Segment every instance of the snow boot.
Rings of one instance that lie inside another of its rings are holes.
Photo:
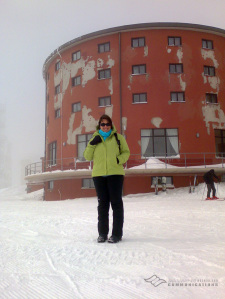
[[[213,196],[212,200],[220,199],[218,197],[214,196]]]
[[[119,237],[112,235],[108,240],[109,243],[117,243],[122,240],[122,237]]]
[[[204,200],[212,200],[210,199],[212,198],[208,197]]]
[[[108,235],[99,235],[98,239],[97,237],[97,242],[99,243],[103,243],[108,239],[107,236]]]

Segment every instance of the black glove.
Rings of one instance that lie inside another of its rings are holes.
[[[94,137],[94,139],[89,143],[92,145],[96,145],[101,142],[102,142],[102,140],[100,136],[98,135]]]

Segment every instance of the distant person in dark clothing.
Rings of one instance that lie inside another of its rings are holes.
[[[203,178],[205,183],[207,184],[207,190],[208,188],[207,196],[206,200],[211,200],[218,199],[218,197],[216,197],[216,191],[213,178],[216,178],[218,181],[219,183],[219,179],[216,175],[213,168],[212,170],[211,168],[211,170],[204,174]],[[211,199],[210,197],[211,189],[213,192],[213,196]]]

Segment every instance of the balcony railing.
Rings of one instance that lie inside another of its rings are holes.
[[[134,167],[139,167],[147,169],[156,168],[186,167],[213,167],[220,167],[224,168],[225,153],[182,153],[176,156],[167,156],[159,155],[156,157],[144,157],[139,154],[131,154],[129,159],[125,165],[126,169]],[[25,167],[25,176],[46,172],[58,171],[73,170],[91,170],[93,166],[93,161],[88,161],[74,157],[70,158],[66,158],[60,159],[53,161],[43,161],[30,164]]]

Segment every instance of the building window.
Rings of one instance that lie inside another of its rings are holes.
[[[57,142],[53,142],[49,144],[49,159],[48,164],[51,165],[56,165],[57,148]]]
[[[82,188],[87,189],[91,189],[95,188],[94,183],[92,178],[84,178],[86,179],[82,179]]]
[[[77,52],[72,53],[72,61],[75,61],[80,59],[81,57],[81,52],[79,51],[75,51]]]
[[[77,139],[78,149],[77,154],[78,152],[78,159],[82,161],[84,161],[85,160],[83,156],[83,153],[89,141],[92,137],[94,135],[90,134],[84,134],[82,135],[78,135]]]
[[[108,43],[98,44],[98,51],[99,53],[108,52],[110,51],[110,42],[106,42]]]
[[[77,112],[81,111],[81,103],[79,102],[75,103],[73,103],[72,106],[72,112],[75,113],[73,112]]]
[[[142,65],[136,65],[132,66],[132,73],[133,75],[146,74],[146,65],[144,64]]]
[[[208,66],[204,66],[204,75],[211,76],[215,76],[215,67]]]
[[[100,97],[99,100],[99,106],[101,107],[110,106],[111,104],[111,97],[109,96],[105,97]]]
[[[206,93],[206,103],[210,103],[214,104],[218,103],[217,98],[217,94],[211,93]]]
[[[168,45],[171,46],[181,46],[181,37],[168,37]]]
[[[48,190],[53,190],[54,188],[54,181],[48,181]]]
[[[146,103],[147,101],[147,93],[141,93],[137,94],[133,94],[133,103]]]
[[[170,94],[171,102],[185,102],[185,96],[184,92],[171,92]]]
[[[72,84],[73,88],[75,86],[77,86],[81,84],[81,76],[77,76],[77,77],[72,78]]]
[[[137,38],[132,38],[131,41],[132,47],[136,48],[137,47],[144,47],[145,45],[145,39],[144,37],[141,37]]]
[[[213,49],[213,41],[211,40],[207,40],[203,39],[202,42],[202,48],[205,49]]]
[[[60,109],[56,109],[58,110],[55,110],[55,118],[60,118]]]
[[[169,64],[169,72],[172,73],[183,73],[183,64]]]
[[[60,68],[60,61],[58,61],[55,65],[55,71],[58,71]]]
[[[104,70],[99,70],[98,73],[98,79],[106,79],[111,78],[111,69],[106,69]]]
[[[215,142],[216,152],[216,156],[220,157],[224,157],[225,155],[225,130],[216,129],[214,130],[215,136]]]
[[[163,181],[162,176],[156,176],[158,177],[152,176],[151,179],[151,187],[154,187],[156,182],[157,184],[158,182],[158,187],[162,187]],[[166,185],[169,186],[173,186],[173,177],[171,176],[167,176],[165,177],[166,179]]]
[[[179,154],[178,147],[178,129],[142,129],[141,132],[141,146],[142,156],[147,157],[166,157],[175,156]]]
[[[60,84],[56,86],[55,89],[55,93],[56,95],[60,93]]]

